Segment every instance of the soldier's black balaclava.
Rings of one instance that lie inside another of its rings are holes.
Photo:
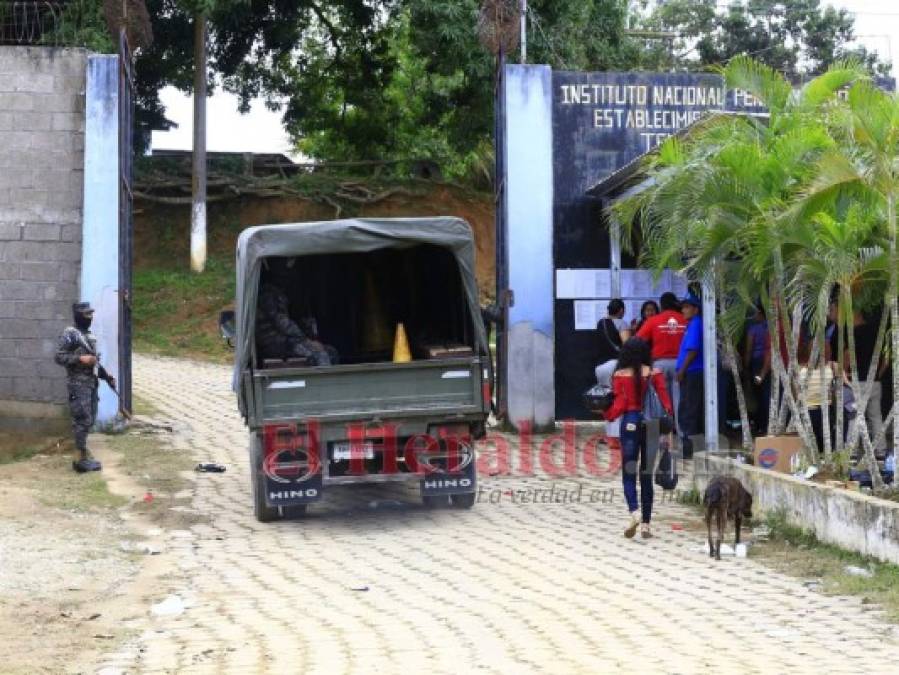
[[[75,326],[80,330],[88,330],[91,326],[93,314],[92,310],[84,310],[76,304],[73,308],[73,315]]]

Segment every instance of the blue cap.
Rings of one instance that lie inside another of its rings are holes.
[[[701,309],[702,303],[700,299],[693,293],[690,293],[681,300],[682,304],[688,304],[692,305],[697,308]]]

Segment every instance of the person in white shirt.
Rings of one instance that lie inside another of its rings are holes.
[[[833,407],[833,391],[834,383],[838,369],[838,364],[831,362],[822,363],[816,368],[809,368],[809,348],[807,344],[800,346],[799,355],[800,368],[799,373],[799,386],[805,389],[809,416],[816,440],[818,452],[822,452],[824,447],[823,420],[822,408],[825,404],[828,408],[831,431],[835,415]],[[833,440],[833,431],[830,436]]]

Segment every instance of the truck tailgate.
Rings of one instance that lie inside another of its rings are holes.
[[[256,370],[253,379],[254,393],[261,412],[261,421],[313,418],[346,419],[446,411],[452,413],[478,413],[484,411],[482,363],[479,358],[463,358],[415,361],[401,364],[389,363],[355,364],[311,368]]]

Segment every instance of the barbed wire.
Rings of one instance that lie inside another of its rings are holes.
[[[0,45],[36,45],[56,42],[54,36],[58,36],[65,8],[69,4],[68,0],[0,0]]]

